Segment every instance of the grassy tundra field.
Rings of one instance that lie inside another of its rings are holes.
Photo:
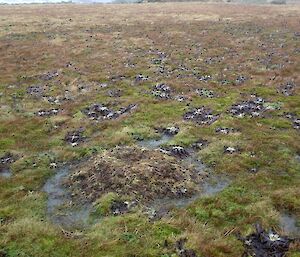
[[[254,224],[259,223],[266,229],[272,228],[280,235],[298,238],[300,230],[300,6],[176,3],[107,5],[52,5],[0,6],[0,13],[0,224],[0,256],[57,257],[64,256],[77,257],[124,256],[187,257],[242,257],[245,247],[237,235],[246,236],[254,232]],[[286,256],[299,257],[299,242],[293,241]]]

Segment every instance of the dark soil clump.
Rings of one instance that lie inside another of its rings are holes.
[[[192,249],[187,249],[185,246],[186,239],[179,239],[176,243],[176,249],[178,253],[179,257],[197,257],[197,256],[196,252]]]
[[[292,121],[293,127],[295,129],[300,130],[300,117],[296,116],[296,114],[292,113],[287,113],[286,112],[285,117]]]
[[[161,148],[161,151],[164,153],[166,153],[175,157],[183,158],[189,156],[189,154],[188,150],[181,146],[175,145],[171,146],[168,146]]]
[[[50,71],[52,72],[48,72],[40,76],[41,79],[45,81],[51,80],[54,79],[54,78],[59,76],[59,72],[57,71]]]
[[[294,95],[294,93],[296,86],[293,82],[287,82],[287,83],[281,86],[279,90],[282,94],[286,96],[290,96]]]
[[[233,128],[223,127],[217,127],[215,130],[216,133],[221,134],[228,134],[237,132],[237,130]]]
[[[164,84],[158,84],[153,87],[152,94],[158,98],[165,99],[170,99],[171,97],[171,89],[168,85]]]
[[[9,166],[17,160],[17,157],[10,153],[8,153],[4,154],[1,158],[0,156],[0,173],[3,170],[7,169]]]
[[[239,117],[243,117],[247,116],[254,117],[261,117],[264,112],[268,110],[272,110],[277,109],[280,107],[276,105],[278,104],[267,103],[263,98],[259,97],[253,97],[252,99],[244,101],[241,102],[232,106],[229,112],[234,116]]]
[[[276,231],[271,230],[267,232],[257,223],[255,232],[245,237],[238,236],[239,240],[241,240],[244,244],[245,250],[242,257],[254,256],[261,257],[284,257],[288,251],[290,244],[295,240],[284,236],[282,236],[275,232]]]
[[[203,139],[200,139],[198,140],[192,144],[192,148],[199,150],[201,150],[207,146],[208,146],[209,142],[207,140]]]
[[[35,114],[38,116],[42,117],[49,116],[53,116],[58,114],[59,113],[59,109],[57,109],[53,108],[55,109],[45,110],[40,110]]]
[[[75,130],[67,133],[67,135],[66,135],[64,140],[68,143],[72,145],[73,146],[77,146],[79,143],[84,141],[83,130],[84,129],[77,129],[79,130]]]
[[[100,121],[101,120],[106,120],[115,119],[133,110],[138,106],[134,104],[131,104],[126,107],[123,107],[116,111],[113,110],[102,104],[93,104],[89,107],[88,107],[82,111],[83,113],[91,119]]]
[[[219,117],[219,115],[214,115],[212,110],[203,106],[201,107],[192,109],[192,110],[184,114],[184,119],[193,121],[200,125],[209,125],[216,121]]]

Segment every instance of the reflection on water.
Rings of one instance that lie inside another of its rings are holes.
[[[0,177],[6,178],[10,178],[12,175],[12,173],[9,168],[2,168],[4,169],[0,169]]]
[[[164,135],[158,139],[152,139],[140,141],[137,142],[138,145],[142,147],[147,149],[152,150],[156,149],[163,145],[168,143],[173,137],[169,135]]]
[[[167,210],[174,207],[181,208],[185,207],[192,203],[196,200],[202,197],[212,196],[220,192],[228,186],[230,181],[227,179],[219,177],[213,177],[207,181],[203,184],[199,185],[199,192],[195,194],[191,197],[185,197],[173,199],[167,198],[155,200],[152,206],[155,210],[163,210],[161,209]]]
[[[65,166],[58,169],[57,173],[47,181],[43,188],[44,191],[48,194],[47,207],[47,212],[50,219],[53,223],[60,225],[64,227],[73,228],[79,228],[83,227],[87,225],[91,206],[86,204],[82,206],[78,207],[72,206],[71,198],[70,194],[64,186],[64,182],[72,170],[72,166]]]
[[[281,214],[280,221],[280,225],[283,231],[290,236],[295,236],[299,237],[300,235],[300,233],[299,218],[297,223],[297,217],[291,214],[283,213],[285,214]]]
[[[65,187],[64,183],[75,167],[74,165],[67,165],[59,168],[53,177],[49,178],[43,188],[43,191],[48,194],[47,207],[47,213],[51,221],[56,224],[68,228],[83,228],[89,224],[89,217],[92,210],[92,204],[84,204],[81,206],[73,207],[72,200],[69,190]],[[187,166],[191,167],[198,173],[204,175],[202,176],[207,178],[199,185],[199,191],[190,197],[179,197],[175,199],[166,198],[162,199],[157,199],[151,204],[151,208],[159,211],[163,209],[166,210],[175,207],[181,208],[187,206],[198,198],[213,195],[221,191],[229,185],[229,180],[223,177],[215,176],[208,176],[206,172],[206,167],[197,157],[197,153],[191,151],[191,154],[186,158],[179,160]],[[160,138],[137,142],[139,146],[152,150],[157,149],[162,145],[167,144],[172,138],[172,136],[165,135]]]

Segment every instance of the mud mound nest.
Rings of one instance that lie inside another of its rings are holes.
[[[110,151],[106,151],[92,158],[85,163],[82,163],[68,179],[67,184],[70,188],[75,199],[80,199],[80,201],[86,201],[93,202],[103,195],[109,192],[117,193],[120,196],[125,196],[146,203],[156,199],[168,197],[173,198],[188,197],[200,190],[199,184],[202,180],[202,176],[194,170],[183,166],[181,162],[173,157],[165,155],[158,151],[145,150],[135,147],[118,147]]]

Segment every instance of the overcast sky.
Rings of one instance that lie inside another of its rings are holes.
[[[0,0],[0,4],[2,3],[13,4],[30,3],[50,3],[67,2],[71,0]],[[72,2],[105,2],[110,2],[110,0],[72,0]]]

